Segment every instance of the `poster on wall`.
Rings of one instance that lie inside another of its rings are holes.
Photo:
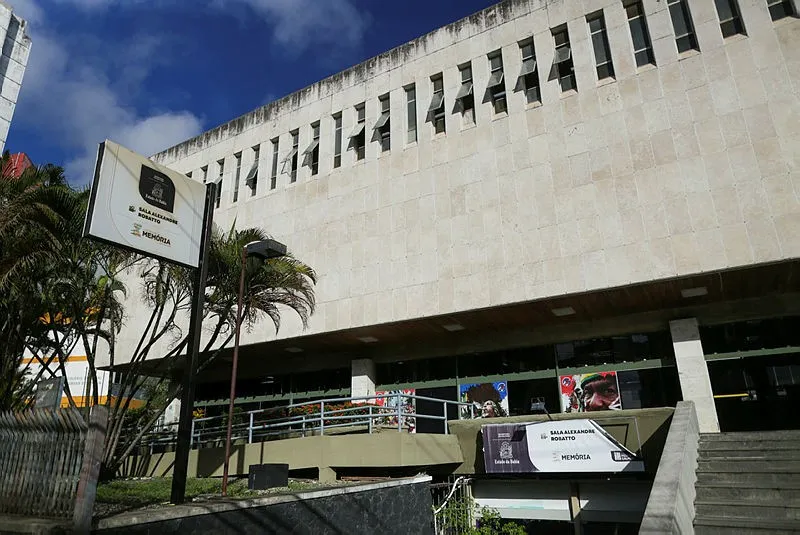
[[[157,164],[144,157],[113,142],[107,140],[100,145],[84,231],[85,236],[146,255],[190,267],[198,267],[206,190],[206,186],[166,167]]]
[[[560,377],[560,387],[561,411],[566,413],[571,412],[587,412],[623,409],[617,375],[615,371],[606,372],[572,375],[565,375]]]
[[[588,419],[515,424],[488,424],[482,426],[485,469],[487,473],[525,473],[538,472],[561,473],[569,472],[588,473],[643,472],[644,466],[643,461],[620,443],[593,420]]]
[[[416,433],[416,416],[416,408],[415,399],[410,396],[415,396],[415,389],[402,389],[404,390],[376,391],[376,396],[384,396],[382,397],[376,397],[373,404],[386,408],[387,417],[378,420],[381,425],[392,426],[396,427],[398,424],[397,410],[399,401],[403,415],[401,417],[401,427],[410,433]]]
[[[505,417],[509,415],[508,385],[506,381],[490,383],[461,384],[459,389],[460,401],[464,403],[469,403],[473,405],[472,410],[464,406],[461,407],[461,419],[478,418]]]

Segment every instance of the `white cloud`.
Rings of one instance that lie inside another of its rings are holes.
[[[287,52],[297,54],[315,45],[327,46],[326,53],[337,52],[359,45],[363,39],[370,18],[365,11],[356,7],[353,0],[204,0],[205,5],[216,9],[227,10],[238,5],[247,6],[260,16],[272,29],[272,39]],[[117,9],[142,7],[155,8],[171,5],[187,6],[189,0],[54,0],[63,4],[70,4],[87,11],[106,9],[113,7]],[[198,10],[196,0],[189,9]]]
[[[158,110],[142,113],[126,103],[110,81],[110,77],[131,76],[132,71],[139,71],[133,78],[146,78],[149,57],[134,46],[130,46],[119,73],[106,73],[103,69],[81,60],[80,50],[67,49],[57,37],[41,33],[33,28],[33,46],[14,119],[35,129],[50,142],[76,155],[65,164],[68,178],[74,183],[85,184],[91,179],[98,143],[107,138],[112,139],[135,151],[148,155],[157,152],[195,135],[202,131],[202,121],[189,111]],[[148,49],[153,47],[153,37],[139,36],[135,39]],[[29,1],[27,8],[37,5]]]
[[[362,40],[368,24],[368,16],[353,4],[352,0],[225,0],[218,3],[242,2],[249,5],[265,19],[273,28],[273,37],[276,42],[290,50],[302,51],[314,44],[328,45],[334,48],[348,48],[358,45]]]

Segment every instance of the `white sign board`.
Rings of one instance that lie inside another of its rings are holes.
[[[644,471],[644,465],[641,459],[622,445],[593,420],[587,419],[564,420],[522,424],[498,424],[482,426],[485,468],[487,473],[527,473],[531,472],[574,473]]]
[[[85,228],[84,235],[149,256],[159,258],[189,267],[198,267],[203,221],[206,186],[166,167],[157,164],[144,157],[113,142],[107,140],[100,145]]]

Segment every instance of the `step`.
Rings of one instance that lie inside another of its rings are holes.
[[[697,484],[696,489],[696,502],[715,502],[738,503],[744,505],[748,504],[773,505],[788,505],[792,507],[800,507],[800,489],[772,488],[750,488],[737,485],[724,486],[720,485],[709,485]]]
[[[800,461],[800,449],[793,449],[769,450],[759,450],[737,449],[701,450],[699,453],[699,460],[722,460],[726,459],[735,460],[775,460],[788,461],[795,460]]]
[[[800,441],[800,430],[785,430],[783,431],[740,432],[720,433],[709,433],[700,435],[700,442],[727,441],[767,440],[772,441]]]
[[[729,502],[703,501],[696,501],[695,506],[695,517],[711,516],[734,519],[769,520],[790,521],[800,524],[800,507],[793,507],[772,505],[746,504],[733,504]]]
[[[716,473],[725,472],[748,473],[777,473],[800,474],[800,461],[787,461],[775,462],[771,460],[763,459],[758,460],[738,459],[712,460],[705,460],[701,458],[698,462],[697,472],[712,472]]]
[[[766,520],[732,519],[723,517],[713,516],[706,516],[702,517],[696,517],[694,521],[695,535],[729,535],[732,533],[739,535],[766,535],[772,533],[779,533],[783,534],[794,533],[800,533],[800,526],[797,522],[791,521]]]
[[[749,440],[737,441],[716,440],[708,441],[700,441],[699,448],[700,451],[710,451],[735,449],[752,450],[780,450],[778,451],[787,450],[793,451],[798,450],[798,442],[766,439],[762,440],[748,439]]]
[[[770,489],[774,488],[785,489],[800,489],[800,478],[797,474],[781,472],[763,473],[712,472],[698,472],[697,477],[697,486],[707,486],[730,487],[754,489]]]

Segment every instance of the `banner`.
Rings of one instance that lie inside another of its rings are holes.
[[[644,471],[644,464],[636,455],[622,445],[593,420],[585,419],[553,421],[523,424],[488,424],[482,426],[485,468],[487,473],[519,473],[546,472],[550,473],[635,472]]]
[[[508,416],[509,412],[508,389],[507,382],[501,380],[500,382],[476,384],[462,384],[459,389],[460,397],[460,401],[464,403],[471,403],[473,406],[472,412],[468,407],[461,406],[461,419],[468,419],[473,417],[478,418],[501,417]]]
[[[615,371],[606,372],[560,376],[561,411],[566,413],[573,412],[587,412],[611,410],[622,410],[622,405],[617,375]]]
[[[203,220],[206,186],[166,167],[157,164],[111,141],[105,141],[100,146],[84,231],[84,235],[149,256],[162,259],[189,267],[198,267]]]

